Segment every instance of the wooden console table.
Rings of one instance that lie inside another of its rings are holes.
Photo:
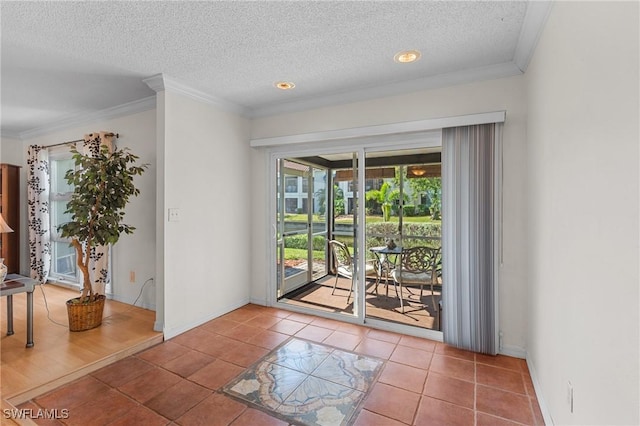
[[[13,295],[16,294],[26,292],[27,314],[26,347],[29,348],[34,346],[33,337],[33,293],[35,286],[38,282],[28,277],[16,274],[8,274],[4,282],[0,288],[0,296],[7,296],[7,335],[14,335],[13,324]]]

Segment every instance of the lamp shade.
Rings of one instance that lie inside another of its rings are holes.
[[[1,212],[0,215],[0,233],[3,233],[14,232],[7,224],[2,216]]]

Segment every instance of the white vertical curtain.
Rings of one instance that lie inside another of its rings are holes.
[[[110,291],[110,280],[111,282],[109,263],[109,245],[103,246],[93,246],[91,249],[89,267],[91,276],[94,281],[93,286],[93,290],[100,294],[105,294]],[[99,155],[101,145],[107,146],[109,152],[113,152],[113,133],[100,132],[98,133],[84,134],[84,142],[82,142],[82,148],[78,150],[86,155]]]
[[[30,261],[30,277],[41,283],[45,283],[49,275],[51,266],[52,247],[50,229],[50,206],[49,202],[50,182],[50,174],[48,150],[43,147],[33,145],[28,147],[27,156],[27,168],[28,230]]]
[[[477,125],[443,129],[442,168],[442,195],[443,300],[443,331],[445,343],[460,348],[488,354],[496,354],[498,350],[496,319],[496,293],[495,240],[494,236],[496,207],[495,185],[496,181],[496,124],[491,124]]]

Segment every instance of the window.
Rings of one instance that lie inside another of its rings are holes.
[[[69,244],[70,240],[67,238],[62,238],[58,232],[57,227],[71,219],[71,214],[65,213],[67,203],[70,199],[74,189],[72,185],[69,185],[64,177],[67,170],[74,169],[74,162],[69,151],[65,148],[63,151],[57,150],[50,150],[50,228],[52,251],[52,261],[50,274],[50,278],[57,280],[79,283],[79,279],[76,261],[76,250]]]
[[[384,181],[383,179],[366,179],[365,184],[365,191],[374,190],[379,190],[381,187]]]
[[[286,177],[285,180],[285,191],[288,193],[297,193],[298,191],[298,178],[299,177],[296,176],[292,177]]]
[[[298,205],[298,200],[295,198],[285,198],[285,213],[291,213],[295,214],[297,213]]]

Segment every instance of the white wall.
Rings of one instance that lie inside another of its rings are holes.
[[[155,215],[156,159],[155,142],[156,138],[155,127],[155,111],[151,110],[112,119],[98,121],[85,125],[54,132],[23,141],[21,145],[22,165],[26,170],[26,146],[34,144],[46,146],[72,140],[82,139],[84,134],[103,130],[119,133],[120,137],[116,142],[118,148],[129,147],[133,153],[140,157],[139,162],[151,164],[146,172],[135,179],[136,185],[140,190],[140,195],[131,199],[130,203],[125,210],[125,222],[137,227],[132,235],[123,235],[112,250],[112,295],[113,299],[132,304],[142,291],[142,295],[135,305],[155,309],[155,288],[152,280],[142,289],[144,282],[149,278],[154,278],[156,265],[155,258]],[[27,215],[25,206],[22,212],[22,236],[25,237],[21,244],[21,270],[24,275],[29,273],[27,234]],[[21,205],[26,206],[26,176],[21,188],[23,201]],[[135,271],[136,279],[134,283],[130,283],[130,271]]]
[[[17,165],[22,164],[23,158],[23,152],[21,140],[12,138],[2,137],[0,144],[0,163],[17,164]]]
[[[265,189],[269,174],[268,163],[268,157],[264,150],[252,149],[250,153],[252,174],[251,179],[251,245],[252,260],[250,274],[251,285],[250,290],[250,300],[254,303],[268,305],[268,282],[269,266],[267,262],[268,258],[268,250],[273,250],[275,246],[273,237],[274,233],[268,222],[269,191]]]
[[[526,75],[528,94],[528,136],[527,140],[529,215],[526,243],[530,248],[529,281],[529,301],[528,360],[536,375],[550,416],[555,424],[639,425],[639,249],[639,166],[639,59],[638,2],[560,2],[555,4]],[[574,386],[574,414],[570,413],[566,398],[568,380]]]
[[[526,255],[524,239],[525,188],[525,123],[524,78],[520,76],[439,89],[423,91],[397,96],[258,119],[253,120],[252,138],[260,138],[364,126],[462,115],[503,110],[508,111],[504,129],[504,263],[500,271],[500,328],[503,333],[503,352],[524,356],[526,325],[526,277],[525,273]],[[252,166],[255,170],[253,184],[254,216],[252,221],[255,252],[267,250],[272,232],[268,228],[266,217],[265,177],[267,173],[266,150],[253,149]],[[266,276],[268,269],[265,256],[255,256],[252,271],[252,300],[266,301]]]
[[[164,254],[163,274],[164,278],[164,338],[169,338],[249,302],[252,251],[250,237],[251,173],[248,120],[215,107],[169,91],[159,92],[157,100],[163,103],[164,115],[164,141],[159,141],[158,147],[164,146],[164,193],[157,198],[165,201],[158,207],[164,217],[163,235],[164,247],[159,248]],[[180,220],[168,222],[168,208],[180,209]]]

